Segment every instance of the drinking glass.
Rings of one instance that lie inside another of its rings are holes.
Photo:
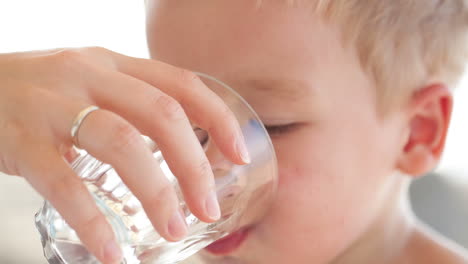
[[[177,263],[190,256],[211,243],[243,227],[254,224],[263,217],[275,194],[277,182],[277,165],[275,153],[269,136],[258,116],[242,97],[224,83],[206,74],[197,73],[206,85],[222,98],[235,115],[241,127],[252,162],[246,165],[235,165],[223,156],[206,131],[195,127],[194,131],[198,137],[210,162],[214,174],[217,194],[221,210],[221,219],[214,223],[205,223],[196,218],[185,205],[177,180],[171,172],[156,143],[143,135],[166,176],[172,183],[175,190],[179,197],[189,231],[187,237],[177,242],[168,242],[158,234],[152,226],[139,201],[121,180],[116,171],[108,164],[103,163],[82,150],[78,150],[79,155],[71,164],[74,171],[80,176],[113,229],[123,251],[124,258],[122,263],[131,264],[157,264],[162,263],[166,264]],[[52,264],[93,264],[100,263],[84,247],[75,233],[47,200],[35,216],[36,226],[40,233],[45,257]]]

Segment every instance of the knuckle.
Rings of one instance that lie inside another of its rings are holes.
[[[64,49],[55,54],[55,55],[58,60],[65,63],[66,62],[73,62],[80,61],[84,60],[86,55],[82,51],[82,49]]]
[[[103,216],[99,213],[97,212],[95,213],[89,217],[81,221],[79,221],[73,224],[73,228],[79,233],[82,235],[86,235],[86,236],[91,233],[91,234],[98,230],[101,232],[105,229],[101,228],[105,225],[105,220]]]
[[[97,46],[91,46],[89,47],[85,47],[80,49],[82,52],[91,55],[95,55],[104,54],[109,52],[109,50],[103,47]]]
[[[55,178],[55,180],[49,182],[46,187],[46,191],[48,196],[51,201],[63,200],[65,196],[68,199],[80,199],[84,195],[83,188],[80,188],[81,182],[75,175],[69,175],[66,173],[56,172],[62,175]],[[46,173],[51,173],[45,168],[43,169],[38,169],[41,170],[37,173],[40,175],[46,175]]]
[[[174,190],[171,184],[167,183],[162,183],[164,184],[160,185],[156,192],[153,193],[149,195],[148,200],[148,201],[155,202],[167,202],[167,199],[172,195]]]
[[[116,66],[114,61],[112,58],[112,54],[116,54],[110,50],[103,47],[95,46],[91,46],[93,47],[89,47],[81,48],[81,52],[86,55],[88,59],[93,59],[94,63],[95,63],[103,67],[107,67],[114,68]]]
[[[52,57],[53,61],[56,67],[62,72],[66,72],[71,70],[74,71],[81,68],[89,65],[89,59],[85,52],[81,49],[65,49],[55,53]]]
[[[115,124],[113,128],[111,128],[111,136],[109,137],[110,143],[109,141],[109,146],[111,150],[119,154],[125,153],[128,149],[132,149],[141,139],[140,134],[133,126],[126,122],[120,121]]]
[[[197,75],[194,73],[188,70],[184,69],[178,69],[177,76],[178,74],[177,79],[179,83],[179,88],[188,89],[194,88],[195,84],[195,82],[199,79]]]
[[[50,56],[50,60],[52,66],[54,66],[56,71],[63,74],[67,73],[71,73],[75,74],[80,71],[88,73],[91,71],[94,71],[102,67],[116,68],[115,62],[112,58],[111,54],[113,54],[113,52],[105,48],[96,46],[94,47],[90,47],[67,49],[63,49],[57,52]]]
[[[140,199],[142,203],[146,210],[153,211],[157,211],[169,205],[172,199],[174,199],[175,195],[174,189],[172,185],[168,183],[163,184],[156,187],[154,192],[142,194],[141,198]]]
[[[198,179],[203,179],[211,175],[212,173],[212,169],[210,164],[208,160],[204,159],[206,160],[201,161],[198,165],[193,171],[196,172],[195,176],[198,177],[200,178]]]
[[[236,119],[234,114],[230,108],[226,105],[223,103],[220,107],[220,112],[219,110],[220,115],[220,119],[222,120],[226,120],[229,122],[236,122],[237,124],[237,119]]]
[[[185,119],[186,117],[184,110],[180,103],[173,98],[169,96],[165,95],[158,95],[153,101],[156,106],[156,109],[160,110],[163,116],[166,118],[171,121],[177,121]]]
[[[17,162],[10,157],[9,157],[6,155],[0,153],[0,172],[3,172],[10,175],[20,175],[20,173]]]
[[[227,128],[229,129],[226,131],[232,131],[232,129],[239,126],[238,120],[236,118],[234,114],[228,106],[223,103],[224,104],[220,104],[219,109],[218,111],[215,111],[215,113],[211,120],[207,123],[207,127],[206,129],[210,132],[212,132],[218,130],[224,130]]]

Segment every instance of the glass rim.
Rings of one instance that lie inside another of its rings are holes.
[[[231,87],[222,81],[218,79],[217,78],[205,73],[194,71],[194,73],[198,76],[205,78],[214,82],[220,85],[224,88],[231,92],[238,100],[242,102],[244,106],[248,109],[250,113],[261,125],[262,130],[265,134],[269,145],[271,154],[275,165],[274,168],[274,173],[278,176],[274,178],[278,181],[277,179],[279,175],[278,174],[279,169],[278,168],[278,163],[275,149],[270,136],[263,123],[258,115],[254,110],[250,104],[236,91]],[[276,189],[277,184],[275,181],[275,189]]]

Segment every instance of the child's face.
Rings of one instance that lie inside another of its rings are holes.
[[[309,9],[302,7],[287,7],[283,1],[266,1],[259,10],[255,10],[255,1],[246,0],[228,1],[208,0],[202,1],[172,1],[167,0],[148,3],[148,39],[152,57],[182,67],[212,75],[225,82],[238,91],[253,107],[267,126],[292,125],[271,133],[278,158],[279,172],[279,188],[277,198],[265,219],[251,229],[245,242],[232,255],[214,257],[214,263],[247,263],[251,264],[276,263],[326,263],[337,257],[359,237],[374,221],[392,189],[393,177],[389,177],[393,171],[397,154],[402,144],[401,140],[402,118],[397,112],[383,119],[377,116],[376,88],[361,68],[355,50],[343,48],[336,29],[320,23]]]

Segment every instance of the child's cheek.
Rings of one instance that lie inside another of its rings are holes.
[[[279,175],[279,189],[289,190],[293,189],[297,191],[301,189],[307,189],[310,191],[319,187],[320,181],[326,180],[324,176],[326,173],[320,164],[324,163],[318,160],[317,160],[310,154],[302,156],[293,154],[291,155],[283,156],[279,155],[278,161]]]
[[[319,202],[316,196],[319,191],[318,189],[319,183],[315,181],[321,178],[321,177],[318,173],[311,170],[304,164],[298,163],[291,163],[287,166],[279,166],[278,195],[280,206],[289,208],[292,203],[297,208],[302,206],[311,208],[313,203]]]

